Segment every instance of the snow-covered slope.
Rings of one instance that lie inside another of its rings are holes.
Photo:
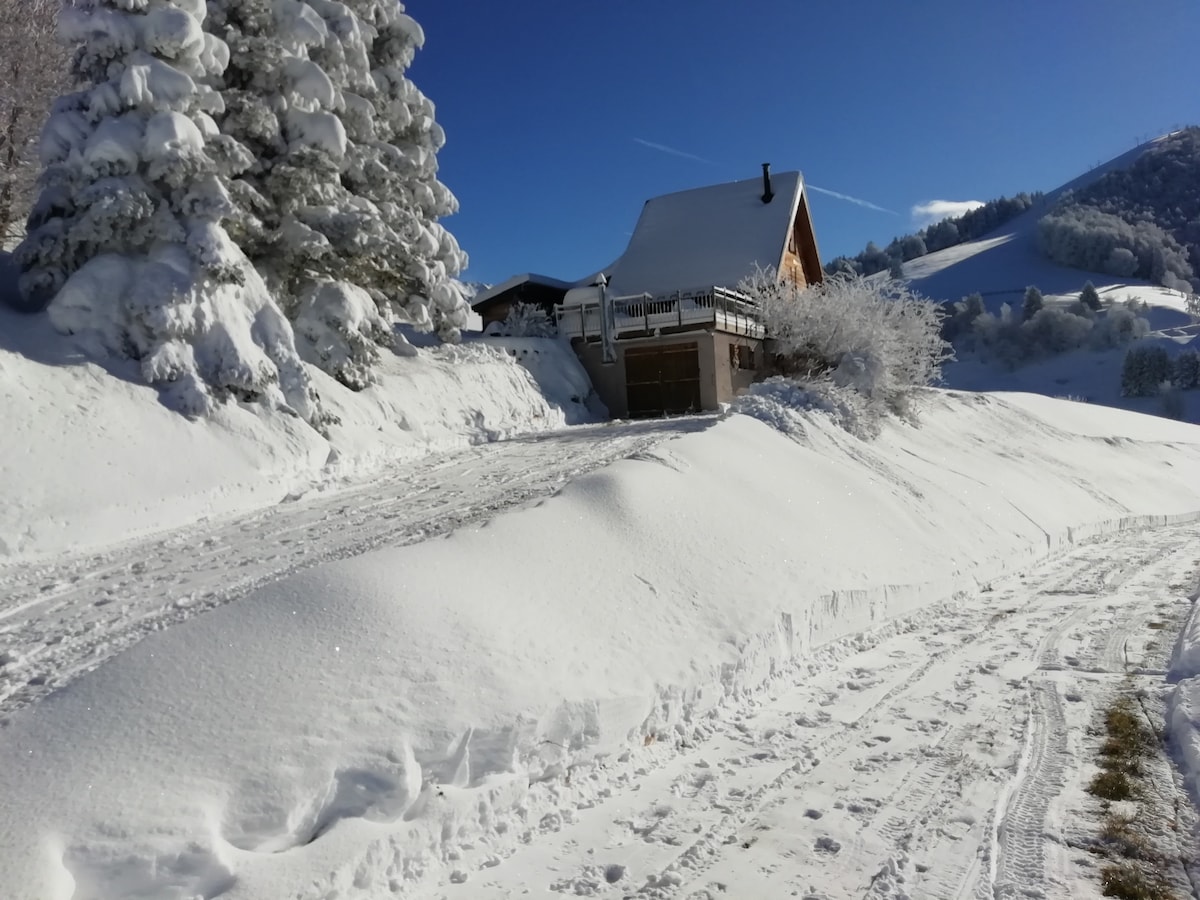
[[[981,239],[932,253],[904,264],[904,273],[916,291],[937,300],[954,301],[974,292],[982,293],[989,309],[995,311],[1003,302],[1018,305],[1026,286],[1037,285],[1045,295],[1076,295],[1089,279],[1101,290],[1125,286],[1136,287],[1135,293],[1153,307],[1164,310],[1153,315],[1152,326],[1158,328],[1185,323],[1182,299],[1178,293],[1134,280],[1118,282],[1104,273],[1090,273],[1057,265],[1045,258],[1036,246],[1037,222],[1065,192],[1082,189],[1109,172],[1129,167],[1137,158],[1165,138],[1158,138],[1137,147],[1045,194],[1041,202]]]
[[[570,348],[546,339],[519,349],[482,340],[456,347],[407,348],[411,355],[385,354],[378,384],[354,394],[312,366],[309,370],[327,408],[342,420],[323,437],[299,419],[255,405],[224,404],[209,418],[192,421],[160,404],[158,391],[140,382],[135,363],[112,361],[106,368],[82,357],[40,317],[23,317],[0,306],[0,482],[4,487],[0,511],[0,561],[108,544],[128,537],[277,502],[316,484],[349,477],[366,478],[381,465],[437,450],[596,419],[583,403],[591,386]]]
[[[856,441],[817,414],[800,415],[795,441],[746,416],[735,416],[577,480],[549,501],[436,540],[315,567],[146,640],[33,707],[15,713],[0,732],[0,881],[11,900],[93,900],[113,897],[368,898],[472,879],[542,833],[552,831],[645,776],[654,746],[680,752],[708,734],[707,716],[833,641],[873,631],[1098,534],[1194,518],[1200,510],[1200,429],[1107,409],[1022,395],[986,397],[933,392],[922,403],[922,428],[892,423],[873,444]],[[679,867],[647,884],[648,896],[671,896]]]
[[[1019,311],[1025,289],[1032,284],[1041,289],[1049,306],[1074,303],[1085,283],[1091,280],[1105,304],[1138,300],[1148,307],[1140,314],[1149,321],[1152,333],[1149,339],[1163,343],[1172,352],[1194,340],[1200,331],[1186,312],[1186,297],[1180,292],[1134,279],[1116,280],[1113,276],[1064,267],[1049,261],[1037,248],[1037,221],[1046,214],[1065,191],[1082,189],[1109,172],[1129,167],[1137,158],[1166,138],[1157,138],[1115,158],[1045,195],[1040,203],[979,240],[948,248],[905,263],[902,270],[915,291],[937,300],[954,302],[972,293],[982,294],[986,308],[994,314],[1006,303]],[[1031,391],[1053,396],[1064,396],[1142,412],[1156,413],[1161,405],[1158,398],[1128,398],[1121,395],[1120,374],[1126,348],[1101,351],[1080,350],[1011,369],[968,356],[943,368],[946,386],[964,390]],[[1186,421],[1200,422],[1200,398],[1187,394],[1184,401]]]

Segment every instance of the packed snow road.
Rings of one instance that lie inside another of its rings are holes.
[[[211,521],[117,545],[108,550],[30,564],[0,566],[0,718],[37,700],[153,632],[243,596],[256,587],[318,563],[350,557],[375,548],[415,543],[550,495],[571,479],[615,460],[643,453],[664,440],[709,427],[716,419],[710,416],[666,421],[583,426],[488,444],[392,467],[366,482],[331,487],[264,510],[219,521]]]
[[[711,900],[718,898],[1071,898],[1100,896],[1100,859],[1088,851],[1101,822],[1097,802],[1085,793],[1102,740],[1095,732],[1101,711],[1119,689],[1141,688],[1151,709],[1164,686],[1163,672],[1200,566],[1200,528],[1193,524],[1117,535],[1081,545],[1024,573],[872,635],[845,641],[773,680],[768,690],[712,717],[695,746],[659,742],[570,776],[573,796],[559,814],[540,816],[462,854],[453,874],[417,895],[426,899],[573,895]],[[1161,836],[1164,866],[1182,896],[1194,896],[1185,868],[1194,853],[1194,814],[1178,790],[1170,763],[1159,759],[1153,777],[1175,819]]]

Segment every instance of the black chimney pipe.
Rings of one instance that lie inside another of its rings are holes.
[[[770,163],[762,163],[763,175],[763,184],[764,192],[761,198],[763,203],[770,203],[774,196],[771,184],[770,169]]]

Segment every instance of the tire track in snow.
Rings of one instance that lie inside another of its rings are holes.
[[[620,459],[651,454],[662,441],[710,426],[716,418],[699,418],[580,427],[482,445],[393,467],[365,482],[317,493],[240,516],[204,522],[71,557],[0,567],[0,717],[35,702],[150,634],[242,597],[258,587],[320,563],[351,557],[382,547],[417,543],[551,496],[576,477]]]
[[[1025,746],[1008,803],[997,828],[995,854],[996,870],[992,880],[995,898],[1045,896],[1039,886],[1045,882],[1045,860],[1046,820],[1051,798],[1061,789],[1067,760],[1066,747],[1066,725],[1057,688],[1053,683],[1037,680],[1030,684],[1028,691],[1028,720]]]
[[[1072,671],[1042,668],[1082,647],[1088,660],[1122,641],[1111,636],[1145,620],[1155,595],[1145,586],[1164,582],[1185,560],[1176,551],[1200,552],[1197,528],[1193,525],[1118,534],[1076,545],[1018,575],[997,579],[990,592],[928,609],[908,620],[816,650],[810,659],[731,706],[680,747],[631,748],[627,760],[603,775],[603,788],[576,808],[567,803],[553,830],[531,828],[520,842],[500,851],[500,840],[454,864],[461,869],[481,868],[464,886],[433,874],[413,886],[412,897],[482,900],[567,893],[663,900],[748,896],[915,898],[938,900],[1024,896],[1070,897],[1070,887],[1047,881],[1048,850],[1062,848],[1052,830],[1069,753],[1061,685],[1071,684]],[[614,864],[619,875],[608,883],[603,873]]]

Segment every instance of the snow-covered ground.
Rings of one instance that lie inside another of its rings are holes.
[[[24,317],[0,307],[0,484],[4,484],[4,502],[0,504],[0,562],[101,546],[120,538],[177,527],[202,517],[221,516],[266,506],[325,485],[366,478],[394,463],[469,444],[597,420],[585,402],[591,385],[572,351],[556,341],[477,340],[463,345],[408,348],[409,356],[390,352],[380,366],[379,383],[357,394],[310,366],[325,405],[342,420],[324,437],[299,419],[253,405],[225,404],[208,419],[189,420],[159,403],[157,391],[140,382],[135,363],[111,361],[106,368],[81,356],[40,317]]]
[[[1171,635],[1185,616],[1200,552],[1200,429],[1114,410],[1026,395],[979,396],[932,392],[921,401],[922,427],[890,422],[876,442],[858,442],[816,413],[796,414],[791,438],[747,416],[570,430],[545,438],[485,445],[441,461],[443,471],[400,470],[390,484],[310,494],[266,512],[133,541],[97,554],[9,565],[0,619],[6,718],[0,733],[0,883],[13,899],[157,898],[618,896],[921,897],[1099,894],[1094,867],[1078,840],[1088,828],[1089,723],[1127,669],[1162,691]]]

